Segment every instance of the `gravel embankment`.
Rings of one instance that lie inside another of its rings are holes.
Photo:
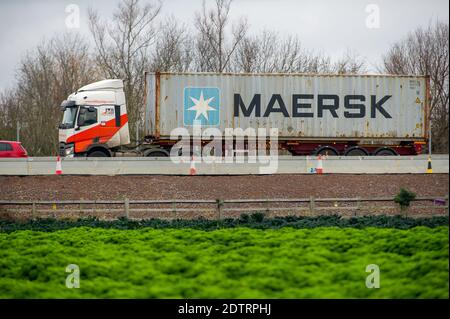
[[[246,198],[306,198],[310,196],[321,197],[370,197],[391,196],[397,194],[401,186],[414,192],[419,196],[445,196],[449,191],[449,174],[405,174],[403,175],[277,175],[255,176],[40,176],[14,177],[0,176],[0,200],[33,200],[120,199],[126,197],[133,199],[212,199],[221,198],[225,199]]]

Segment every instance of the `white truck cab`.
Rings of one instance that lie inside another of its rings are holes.
[[[74,156],[91,156],[100,157],[111,156],[111,150],[120,146],[129,144],[130,140],[125,95],[123,89],[123,81],[116,79],[110,79],[93,83],[85,86],[68,96],[67,100],[63,101],[60,108],[64,113],[62,122],[59,126],[59,152],[61,156],[73,157]]]

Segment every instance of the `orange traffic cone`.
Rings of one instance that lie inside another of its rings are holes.
[[[316,169],[316,173],[319,174],[323,174],[323,168],[322,157],[320,154],[317,159],[318,159],[318,161]]]
[[[191,159],[190,170],[190,174],[191,176],[196,175],[196,171],[195,164],[194,156],[192,156]]]
[[[60,175],[62,174],[62,170],[61,159],[59,155],[58,155],[57,159],[56,168],[56,175]]]

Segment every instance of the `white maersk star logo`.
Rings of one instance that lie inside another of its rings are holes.
[[[200,124],[206,126],[214,126],[219,124],[219,110],[220,96],[218,88],[212,88],[204,87],[200,88],[190,87],[184,89],[184,124],[191,127],[195,121]]]
[[[196,104],[188,109],[190,111],[194,111],[196,112],[195,119],[196,121],[202,114],[208,121],[208,111],[215,111],[217,110],[209,105],[209,104],[213,99],[214,101],[214,97],[212,97],[206,100],[204,100],[203,91],[201,91],[199,100],[192,97],[189,98]]]

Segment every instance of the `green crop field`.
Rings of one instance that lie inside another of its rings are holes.
[[[274,229],[259,229],[244,227],[225,228],[207,231],[193,228],[169,228],[109,229],[83,226],[52,231],[18,230],[0,232],[0,298],[448,298],[448,247],[449,235],[448,226],[425,227],[421,226],[407,229],[366,227],[358,228],[319,227],[304,229],[285,227]],[[380,289],[366,289],[366,267],[370,264],[377,264],[380,270]],[[70,289],[66,287],[66,267],[70,264],[77,264],[80,270],[80,288]]]

